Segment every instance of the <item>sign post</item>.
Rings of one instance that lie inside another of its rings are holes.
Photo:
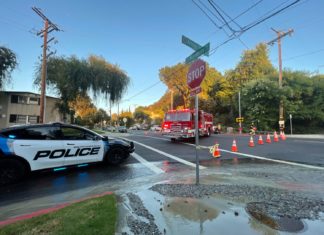
[[[192,63],[192,64],[189,69],[187,76],[187,83],[190,89],[191,89],[190,94],[190,96],[195,96],[195,140],[196,162],[196,183],[198,186],[199,182],[199,157],[198,150],[200,149],[199,142],[199,127],[198,123],[199,113],[198,94],[202,91],[200,85],[204,78],[206,74],[206,63],[199,59]]]
[[[291,136],[293,134],[292,127],[292,114],[289,114],[290,122],[290,128]]]
[[[198,100],[198,95],[202,90],[200,85],[204,78],[206,74],[206,63],[198,58],[202,55],[209,56],[210,42],[203,46],[184,36],[182,36],[182,43],[188,46],[194,50],[194,52],[190,56],[185,59],[186,64],[192,63],[189,69],[187,76],[187,84],[190,90],[190,96],[195,96],[195,138],[196,160],[196,184],[199,185],[199,159],[198,150],[200,149],[199,142],[199,136],[198,117],[199,113]]]

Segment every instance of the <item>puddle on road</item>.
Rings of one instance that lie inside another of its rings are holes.
[[[246,209],[249,214],[255,219],[260,222],[276,230],[282,231],[293,232],[299,232],[303,230],[304,228],[304,224],[301,220],[287,217],[281,217],[270,215],[263,211],[263,206],[259,206],[262,204],[267,204],[265,203],[258,202],[256,203],[252,202],[247,204]]]
[[[149,190],[145,190],[138,193],[145,206],[155,217],[155,222],[162,233],[169,234],[185,235],[190,234],[237,234],[244,235],[259,234],[262,230],[262,234],[273,235],[277,234],[277,231],[263,224],[249,216],[249,215],[244,208],[244,204],[239,204],[213,197],[210,197],[202,199],[177,197],[163,197],[158,193]]]
[[[246,204],[226,200],[226,199],[213,196],[206,197],[201,199],[194,198],[172,197],[165,197],[156,192],[149,190],[144,190],[136,193],[142,200],[144,205],[154,217],[155,222],[162,234],[175,234],[179,235],[196,234],[238,234],[243,235],[260,234],[273,235],[297,233],[302,234],[322,234],[324,222],[323,220],[316,221],[304,220],[303,221],[286,218],[278,218],[260,213],[261,212],[246,209]],[[125,214],[120,216],[126,218]]]

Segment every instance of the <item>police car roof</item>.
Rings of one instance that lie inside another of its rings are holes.
[[[55,123],[36,124],[26,124],[16,125],[1,129],[0,132],[1,133],[8,131],[14,130],[18,130],[27,128],[40,127],[58,126],[69,126],[74,127],[81,128],[85,129],[83,127],[75,125],[73,125],[65,123],[57,122],[53,122]]]

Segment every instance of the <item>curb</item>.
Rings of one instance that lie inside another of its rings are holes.
[[[90,199],[97,198],[102,196],[109,195],[113,194],[113,192],[104,192],[104,193],[91,196],[83,198],[66,203],[59,204],[55,206],[43,209],[26,214],[17,216],[3,221],[0,221],[0,228],[6,225],[7,225],[20,221],[28,219],[53,212],[66,207],[72,204]]]

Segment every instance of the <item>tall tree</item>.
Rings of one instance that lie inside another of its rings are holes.
[[[16,67],[18,65],[16,56],[14,52],[9,49],[5,47],[0,47],[0,88],[1,90],[4,86],[5,82],[9,81],[11,73]]]
[[[247,82],[251,80],[263,78],[263,77],[268,75],[272,75],[276,73],[276,71],[271,62],[269,58],[268,51],[266,44],[260,43],[253,49],[244,51],[239,62],[236,66],[235,69],[227,71],[225,75],[228,79],[239,87],[243,85]]]
[[[66,58],[64,57],[51,57],[47,63],[47,84],[56,90],[61,99],[61,101],[58,106],[63,114],[69,113],[69,102],[74,100],[79,95],[83,96],[90,92],[95,97],[102,95],[113,103],[118,102],[126,90],[130,80],[126,73],[117,66],[109,63],[101,57],[91,56],[87,60],[79,59],[74,56]],[[40,67],[37,71],[34,83],[39,85],[40,77]]]

